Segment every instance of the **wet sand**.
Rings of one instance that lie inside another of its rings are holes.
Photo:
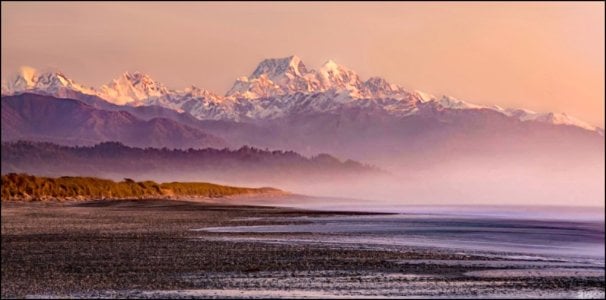
[[[252,298],[275,297],[317,298],[368,297],[560,297],[603,298],[605,283],[603,268],[593,268],[590,273],[582,266],[558,261],[544,262],[523,259],[502,259],[445,249],[406,246],[380,247],[304,242],[318,239],[328,233],[254,233],[206,232],[193,229],[209,227],[291,224],[296,223],[290,217],[347,215],[360,213],[308,211],[283,208],[226,205],[169,200],[123,200],[119,201],[13,203],[2,202],[2,298],[21,297],[106,297],[167,298],[216,297]]]

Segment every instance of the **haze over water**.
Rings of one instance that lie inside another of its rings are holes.
[[[447,248],[475,252],[490,252],[509,259],[553,259],[567,261],[581,261],[591,264],[604,265],[604,213],[594,208],[550,207],[508,207],[420,206],[372,208],[366,207],[362,210],[368,210],[399,213],[391,215],[292,219],[312,222],[307,224],[255,226],[221,227],[206,229],[215,232],[256,232],[279,233],[320,233],[329,235],[319,235],[317,240],[326,243],[390,246],[413,246]],[[346,207],[331,207],[342,210]]]

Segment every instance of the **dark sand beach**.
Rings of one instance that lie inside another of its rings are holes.
[[[491,255],[483,252],[414,245],[338,242],[344,239],[350,240],[360,233],[305,230],[290,232],[207,230],[203,229],[234,226],[309,225],[315,217],[368,217],[367,213],[316,211],[296,209],[167,200],[108,200],[80,202],[2,202],[2,298],[99,297],[171,298],[216,297],[254,298],[259,297],[319,298],[362,297],[520,297],[603,298],[605,285],[604,265],[554,259],[539,259],[518,255]]]

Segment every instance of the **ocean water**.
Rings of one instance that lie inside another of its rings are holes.
[[[377,245],[434,247],[473,252],[495,253],[499,257],[507,256],[512,259],[580,261],[600,265],[604,265],[604,225],[603,210],[587,208],[496,207],[392,207],[380,210],[399,213],[394,215],[379,215],[293,218],[293,220],[308,221],[304,224],[218,227],[197,229],[214,232],[237,232],[276,233],[276,238],[280,238],[280,233],[321,233],[312,236],[315,242],[338,243],[354,245]]]

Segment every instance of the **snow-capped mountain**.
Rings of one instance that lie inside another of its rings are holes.
[[[2,142],[21,140],[50,142],[64,145],[79,146],[116,140],[129,146],[183,149],[183,158],[177,160],[154,154],[155,159],[169,158],[172,169],[139,160],[137,154],[125,160],[125,166],[135,170],[154,168],[152,173],[167,177],[180,176],[200,178],[201,168],[189,165],[200,149],[207,147],[236,149],[246,145],[261,149],[272,149],[266,153],[286,153],[275,160],[259,159],[245,149],[243,159],[233,163],[221,164],[206,171],[213,175],[225,168],[238,170],[253,163],[260,166],[275,163],[285,167],[277,176],[293,180],[314,192],[323,190],[309,184],[306,178],[293,179],[291,170],[304,166],[287,163],[292,151],[310,156],[325,153],[374,165],[395,175],[393,187],[383,184],[383,180],[362,180],[360,186],[367,186],[351,192],[351,187],[359,184],[348,180],[345,188],[334,196],[377,195],[381,198],[406,202],[420,195],[437,202],[450,197],[469,198],[464,194],[459,194],[463,187],[478,190],[478,200],[499,205],[498,194],[516,197],[530,205],[535,204],[536,195],[550,199],[560,197],[563,204],[576,204],[577,199],[587,199],[588,191],[597,192],[603,189],[604,159],[604,130],[564,114],[535,112],[524,109],[479,105],[451,97],[405,89],[379,77],[363,78],[350,69],[330,60],[315,70],[295,56],[263,60],[248,76],[239,78],[225,95],[193,86],[180,89],[173,89],[140,72],[124,73],[100,88],[86,87],[58,72],[41,72],[25,67],[18,75],[2,84]],[[125,152],[103,147],[95,157],[121,157]],[[172,151],[145,149],[137,152],[141,155]],[[89,170],[91,157],[84,155],[79,161]],[[22,171],[22,166],[2,161],[4,166]],[[257,180],[258,170],[254,170],[245,180]],[[17,154],[25,161],[32,161],[18,148]],[[332,185],[339,175],[321,181]],[[447,187],[448,194],[436,194],[442,187]],[[62,163],[66,159],[59,155],[55,161]],[[40,170],[39,165],[33,163],[32,170]]]
[[[309,72],[303,62],[296,56],[290,56],[290,57],[278,59],[266,59],[261,62],[249,77],[244,76],[237,79],[232,88],[227,92],[226,96],[251,99],[297,93],[298,92],[313,92],[319,89],[318,82],[311,72]]]
[[[317,70],[307,68],[297,55],[284,58],[263,60],[249,77],[244,76],[237,79],[232,88],[227,92],[226,96],[230,97],[253,99],[276,96],[280,96],[298,93],[306,93],[311,94],[320,92],[333,91],[346,92],[351,98],[369,98],[398,97],[406,96],[407,92],[399,86],[388,83],[385,79],[378,77],[373,77],[364,82],[355,72],[330,60],[325,63]]]
[[[126,104],[133,105],[144,104],[147,99],[165,97],[171,93],[168,88],[150,78],[148,75],[137,72],[131,73],[125,72],[118,78],[113,80],[107,84],[102,86],[97,94],[101,97],[110,101],[116,104]]]
[[[557,125],[567,125],[579,127],[587,130],[599,132],[603,134],[603,129],[600,128],[587,123],[576,118],[568,115],[565,113],[555,113],[551,112],[545,113],[539,113],[526,109],[511,109],[513,108],[504,109],[498,106],[492,106],[493,109],[502,113],[508,116],[513,117],[522,121],[533,121]]]
[[[23,92],[28,91],[36,92],[58,96],[63,96],[68,92],[72,91],[87,94],[94,94],[97,92],[92,88],[83,86],[70,79],[61,72],[47,72],[41,73],[33,68],[25,66],[21,68],[16,76],[12,80],[3,82],[2,85],[2,91],[3,95]]]
[[[430,105],[439,110],[445,109],[458,110],[491,110],[521,121],[539,122],[557,125],[568,125],[603,133],[602,129],[565,114],[551,113],[538,113],[523,109],[506,109],[495,106],[483,106],[470,103],[447,96],[438,97],[418,91],[409,91],[380,77],[374,77],[364,80],[355,72],[330,60],[325,63],[317,70],[312,69],[305,65],[298,56],[262,60],[250,75],[239,77],[224,97],[210,91],[193,86],[181,90],[171,89],[140,72],[124,73],[115,79],[97,89],[84,86],[68,78],[60,72],[39,72],[32,68],[25,67],[11,80],[2,83],[2,95],[8,95],[29,92],[64,97],[78,98],[79,94],[96,96],[114,104],[134,106],[145,106],[154,105],[188,113],[200,120],[254,121],[281,118],[296,115],[319,113],[338,113],[344,110],[356,109],[370,111],[396,117],[404,117],[421,113],[420,107]]]

